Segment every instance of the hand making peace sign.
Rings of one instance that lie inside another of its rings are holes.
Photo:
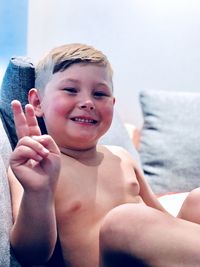
[[[32,105],[28,104],[25,107],[25,113],[23,110],[20,102],[15,99],[12,103],[12,107],[17,135],[19,140],[17,145],[11,156],[10,161],[10,165],[15,175],[25,190],[33,191],[48,190],[55,190],[55,185],[59,175],[61,162],[60,157],[60,153],[59,149],[53,139],[48,135],[41,135],[41,133]]]

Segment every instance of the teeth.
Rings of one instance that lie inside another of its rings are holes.
[[[76,118],[75,117],[75,121],[80,122],[91,123],[95,122],[94,121],[90,119]]]

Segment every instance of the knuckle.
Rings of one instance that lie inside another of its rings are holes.
[[[17,146],[24,144],[28,142],[30,142],[31,137],[27,136],[23,136],[25,137],[20,138],[18,142]]]

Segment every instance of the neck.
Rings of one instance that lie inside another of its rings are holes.
[[[97,152],[97,148],[95,145],[94,147],[86,148],[82,148],[78,149],[76,148],[72,148],[60,147],[60,149],[61,153],[65,155],[75,159],[81,162],[93,162],[97,160],[98,157],[99,159],[99,153]]]

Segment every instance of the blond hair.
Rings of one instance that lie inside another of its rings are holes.
[[[107,67],[112,79],[113,72],[110,63],[105,55],[100,51],[91,46],[84,44],[75,43],[73,44],[68,44],[57,47],[53,49],[40,60],[36,66],[35,70],[36,72],[35,87],[40,90],[43,90],[53,74],[59,71],[63,71],[71,65],[77,63],[94,63],[103,66]]]

